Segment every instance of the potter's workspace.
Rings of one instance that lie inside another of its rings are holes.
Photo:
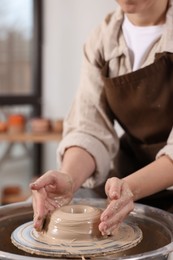
[[[173,76],[173,0],[52,0],[0,0],[0,156],[0,260],[144,260],[173,260]]]

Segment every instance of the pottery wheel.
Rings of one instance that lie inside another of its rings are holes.
[[[71,258],[84,256],[85,257],[93,257],[114,254],[118,252],[126,250],[135,246],[142,240],[142,232],[140,228],[136,225],[132,223],[122,223],[116,233],[112,236],[98,238],[93,238],[92,240],[84,241],[70,241],[60,240],[55,244],[48,244],[43,241],[38,241],[36,233],[32,222],[29,222],[22,225],[15,229],[11,236],[12,242],[15,246],[24,251],[34,254],[47,256],[54,257],[62,257]]]

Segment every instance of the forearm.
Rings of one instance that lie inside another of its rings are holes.
[[[86,179],[92,175],[95,170],[96,165],[95,164],[94,158],[86,151],[83,149],[79,147],[71,147],[67,149],[64,155],[63,160],[60,171],[61,171],[71,176],[73,183],[73,190],[74,192],[83,184]]]
[[[128,184],[130,188],[134,195],[134,200],[137,200],[153,194],[173,185],[173,161],[166,156],[163,156],[158,159],[145,167],[130,175],[123,179],[128,183]]]

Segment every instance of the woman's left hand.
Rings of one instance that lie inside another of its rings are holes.
[[[105,185],[105,191],[108,198],[109,204],[105,210],[103,212],[101,216],[101,222],[99,225],[99,230],[101,231],[102,235],[109,235],[113,233],[114,231],[119,225],[127,216],[134,208],[134,205],[133,194],[128,185],[123,179],[119,179],[119,178],[114,177],[109,179],[108,179]]]

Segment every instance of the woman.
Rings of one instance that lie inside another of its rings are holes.
[[[44,217],[51,211],[60,206],[69,202],[80,186],[93,188],[105,182],[105,192],[109,200],[109,205],[102,214],[99,228],[102,234],[110,234],[129,213],[133,210],[135,201],[165,189],[173,184],[173,111],[173,46],[172,42],[173,38],[173,0],[118,0],[119,7],[115,13],[109,14],[103,22],[91,35],[84,47],[84,59],[80,86],[70,112],[64,122],[64,136],[58,148],[60,167],[58,171],[49,171],[30,186],[33,192],[34,225],[37,230],[41,229]],[[119,140],[113,125],[117,120],[124,130],[124,134]],[[108,178],[111,170],[115,174],[113,178]]]

